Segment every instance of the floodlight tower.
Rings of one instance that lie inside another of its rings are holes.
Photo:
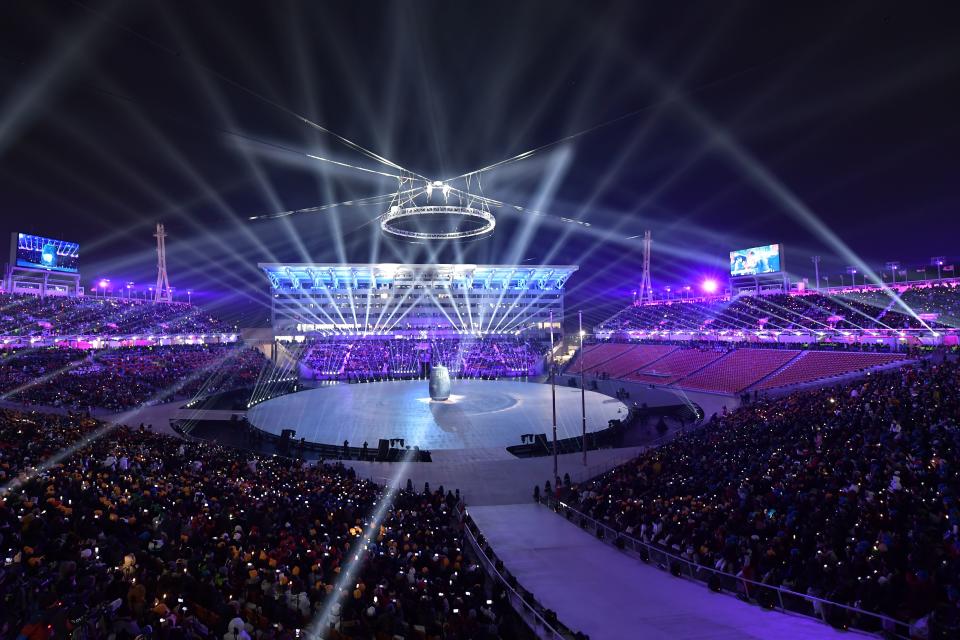
[[[813,263],[815,271],[815,280],[816,290],[820,291],[820,285],[819,266],[821,258],[819,255],[815,255],[811,257]]]
[[[856,274],[859,272],[855,266],[847,266],[846,271],[851,277],[851,286],[856,286]]]
[[[937,278],[939,281],[942,277],[941,269],[945,262],[946,258],[943,256],[936,256],[931,259],[931,264],[937,268]]]
[[[651,231],[647,230],[644,234],[643,245],[643,262],[642,275],[639,292],[639,302],[652,302],[653,298],[653,293],[650,274],[651,248],[652,242]]]
[[[164,224],[158,223],[156,227],[156,231],[154,235],[157,239],[158,272],[155,293],[155,302],[172,302],[172,292],[169,281],[166,268],[165,243],[166,234],[164,228]]]
[[[897,271],[901,266],[899,262],[895,261],[887,261],[885,267],[891,271],[892,284],[896,285],[896,279]]]

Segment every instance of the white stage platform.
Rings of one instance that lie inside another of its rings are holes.
[[[619,640],[630,638],[649,640],[728,640],[751,639],[804,640],[869,637],[855,632],[841,632],[810,618],[766,610],[743,602],[730,595],[713,593],[704,585],[676,577],[632,558],[604,543],[546,508],[532,503],[518,505],[471,507],[468,511],[508,570],[547,607],[557,612],[560,620],[571,628],[588,634],[591,640]]]
[[[551,390],[549,385],[514,381],[454,380],[450,399],[442,402],[430,401],[427,380],[340,384],[283,396],[260,403],[247,412],[248,421],[257,428],[279,435],[283,429],[295,429],[295,437],[316,443],[341,445],[345,439],[354,447],[366,442],[374,449],[380,438],[403,438],[406,446],[418,446],[429,451],[500,448],[521,444],[520,435],[551,433]],[[581,402],[579,389],[557,386],[558,438],[579,437],[581,433]],[[603,394],[586,391],[587,431],[592,432],[607,429],[609,420],[626,417],[627,409],[623,403]]]

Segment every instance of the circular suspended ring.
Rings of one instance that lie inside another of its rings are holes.
[[[432,206],[394,207],[381,218],[381,229],[385,232],[398,237],[416,240],[457,240],[480,237],[491,233],[495,227],[495,217],[487,211],[470,207],[447,205],[435,205]],[[435,216],[442,215],[455,216],[482,223],[477,228],[461,231],[433,232],[415,231],[402,228],[396,225],[399,221],[415,219],[419,216]]]

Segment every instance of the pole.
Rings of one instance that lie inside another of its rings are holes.
[[[819,292],[820,287],[819,266],[820,260],[820,256],[814,256],[811,258],[815,268],[815,276],[816,288]]]
[[[578,311],[579,334],[580,340],[580,364],[581,386],[581,403],[582,425],[582,439],[583,465],[587,466],[586,424],[585,409],[585,387],[584,364],[584,356],[583,343],[584,333],[582,327],[582,311]]]
[[[896,280],[897,270],[900,266],[898,262],[892,261],[888,261],[885,265],[886,268],[890,270],[891,274],[892,285],[896,285]]]
[[[558,466],[557,424],[556,401],[555,372],[555,363],[554,334],[553,329],[554,323],[553,312],[551,309],[550,314],[550,370],[552,405],[552,436],[553,458],[553,474],[555,487],[559,485]]]

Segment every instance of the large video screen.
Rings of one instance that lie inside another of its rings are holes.
[[[781,272],[781,252],[779,243],[734,251],[730,251],[730,276],[748,276]]]
[[[16,255],[15,261],[17,266],[22,267],[36,268],[69,273],[78,273],[79,264],[79,244],[71,242],[20,233],[17,234]]]

